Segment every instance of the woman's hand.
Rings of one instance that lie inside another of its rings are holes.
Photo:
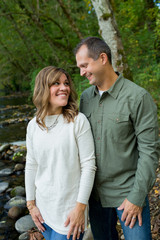
[[[67,239],[69,239],[73,231],[73,240],[79,239],[81,231],[82,233],[84,232],[85,224],[85,216],[84,212],[86,207],[86,205],[81,203],[77,203],[75,208],[70,212],[65,223],[64,224],[65,227],[69,225],[70,223],[70,226],[69,231],[67,235]]]
[[[39,231],[44,232],[45,230],[44,226],[42,225],[44,222],[44,221],[40,212],[38,208],[35,204],[35,201],[27,201],[27,207],[32,218],[35,224],[39,230]]]

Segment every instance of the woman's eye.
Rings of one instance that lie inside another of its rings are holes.
[[[69,82],[65,82],[65,85],[69,86]]]
[[[52,84],[54,85],[59,85],[59,82],[55,82],[55,83]]]

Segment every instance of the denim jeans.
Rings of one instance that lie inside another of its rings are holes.
[[[148,198],[146,198],[146,206],[143,207],[142,216],[142,226],[140,227],[137,220],[133,228],[131,229],[130,230],[129,226],[125,226],[125,222],[121,222],[121,218],[123,211],[124,210],[119,210],[116,208],[103,208],[99,200],[99,202],[98,202],[91,197],[89,203],[89,210],[90,222],[92,231],[94,238],[94,240],[118,240],[118,234],[116,228],[117,220],[117,216],[119,218],[125,239],[126,240],[150,240],[152,239],[151,235],[150,218],[150,214]]]
[[[63,235],[56,232],[46,224],[44,222],[45,231],[42,233],[45,239],[46,240],[67,240],[67,235]],[[84,234],[81,233],[79,240],[82,240]],[[71,237],[70,236],[69,240],[72,240],[72,234]]]

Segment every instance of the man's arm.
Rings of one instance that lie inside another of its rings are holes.
[[[139,156],[133,189],[132,190],[124,201],[118,209],[120,210],[124,209],[122,217],[122,221],[126,220],[125,224],[130,225],[131,229],[134,226],[136,218],[138,217],[140,227],[142,224],[142,218],[141,216],[142,208],[145,202],[146,197],[152,187],[154,183],[156,178],[155,173],[158,163],[159,153],[159,142],[158,129],[157,112],[156,107],[151,97],[148,93],[145,93],[137,103],[135,106],[135,115],[133,121],[134,126],[135,130],[135,134],[137,138],[137,147],[139,152]]]

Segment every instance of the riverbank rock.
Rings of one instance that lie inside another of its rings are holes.
[[[19,163],[15,165],[14,171],[19,171],[24,170],[24,164]]]
[[[17,163],[20,163],[25,162],[26,152],[26,148],[24,145],[23,147],[17,148],[12,158],[13,161]]]
[[[29,234],[28,232],[26,232],[22,233],[19,237],[19,240],[29,240],[30,239]]]
[[[18,187],[13,188],[10,193],[11,197],[20,196],[25,196],[25,188],[20,186],[16,186]]]
[[[12,174],[13,172],[10,168],[7,168],[0,170],[0,177],[4,176],[8,176]]]
[[[17,206],[21,208],[26,207],[26,199],[24,197],[20,196],[16,196],[16,197],[10,199],[4,206],[5,209],[9,209],[14,206]]]
[[[30,215],[27,215],[23,217],[16,221],[15,226],[16,230],[20,233],[26,232],[27,231],[34,227],[36,227]]]
[[[13,207],[9,209],[8,216],[13,219],[17,219],[19,217],[24,213],[24,209],[16,206],[13,206]]]
[[[7,188],[8,188],[9,184],[8,182],[1,182],[0,185],[0,193],[4,192]]]
[[[85,233],[83,239],[84,240],[93,240],[93,237],[90,226]]]
[[[0,153],[9,149],[10,148],[10,144],[3,144],[0,148]]]

